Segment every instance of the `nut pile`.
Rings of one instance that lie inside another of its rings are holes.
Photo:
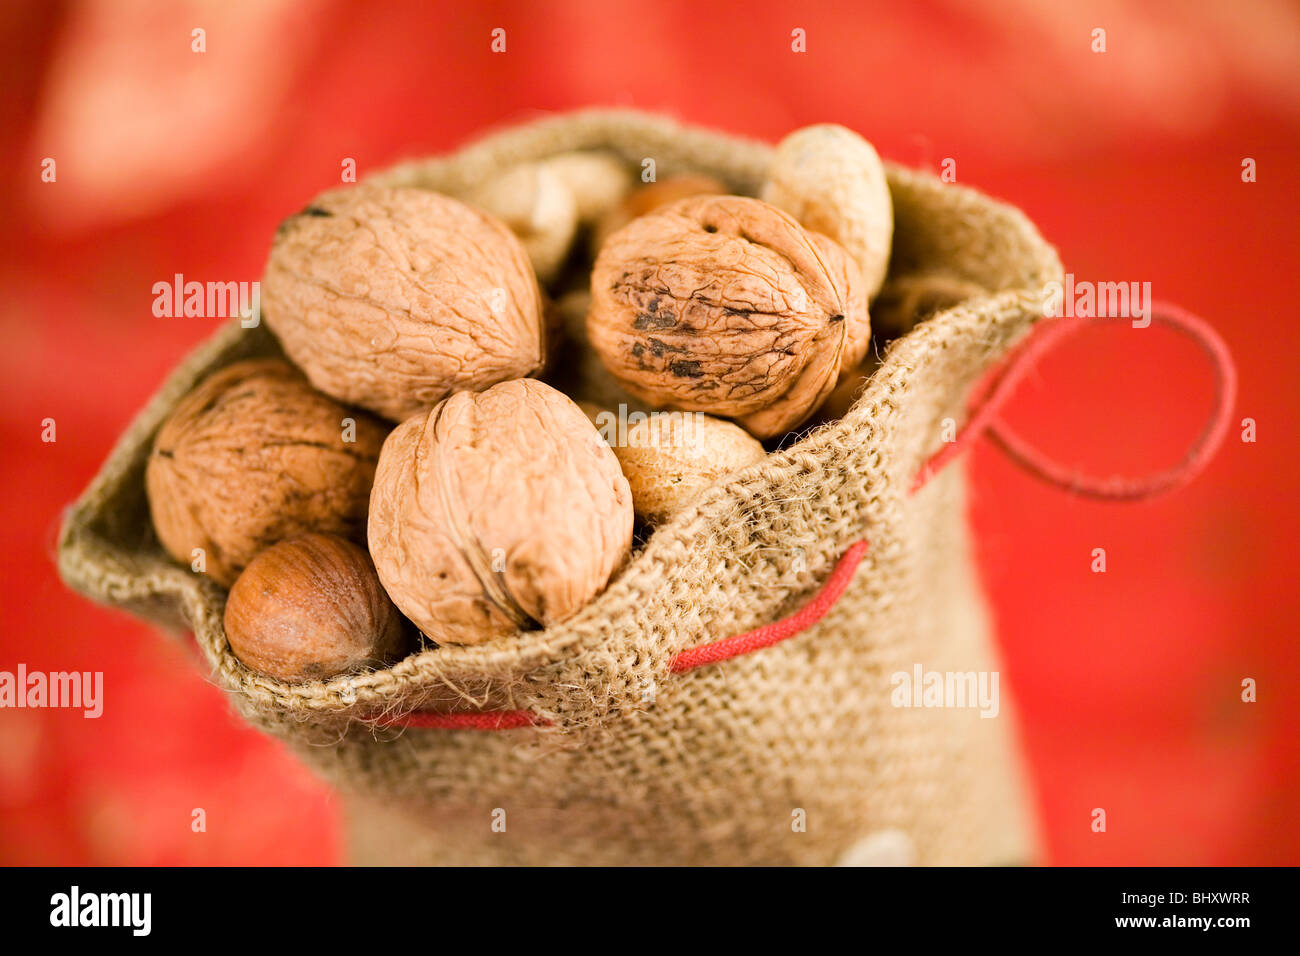
[[[689,509],[713,485],[764,460],[764,442],[829,418],[870,374],[871,302],[881,290],[889,260],[893,215],[882,166],[871,145],[842,127],[818,126],[796,132],[780,145],[759,197],[732,195],[724,182],[692,172],[642,184],[634,165],[601,150],[574,152],[515,166],[452,197],[421,188],[365,184],[326,192],[281,224],[262,281],[262,315],[286,357],[238,361],[199,383],[158,431],[146,470],[146,489],[158,543],[175,561],[229,589],[224,621],[231,650],[251,671],[283,681],[319,680],[390,664],[422,645],[486,643],[567,620],[599,594],[628,559],[635,539]]]

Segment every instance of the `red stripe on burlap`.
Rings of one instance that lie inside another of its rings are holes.
[[[395,726],[416,729],[473,730],[505,730],[544,725],[550,722],[527,710],[508,711],[457,712],[445,713],[419,711],[376,719],[371,723],[384,727]]]
[[[811,600],[790,616],[748,632],[685,650],[675,657],[670,666],[671,673],[681,673],[697,667],[718,662],[753,652],[798,635],[818,622],[833,608],[845,591],[869,547],[866,539],[852,544],[838,560],[825,582]]]

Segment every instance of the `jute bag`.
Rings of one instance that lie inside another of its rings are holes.
[[[562,625],[485,645],[428,649],[385,670],[298,686],[251,674],[232,656],[222,632],[223,590],[166,558],[151,530],[142,475],[153,434],[180,398],[205,376],[239,358],[279,353],[266,329],[230,324],[186,359],[138,416],[66,519],[59,547],[60,571],[72,588],[168,627],[192,629],[217,681],[248,721],[281,739],[350,798],[356,862],[490,864],[829,864],[855,845],[882,837],[921,865],[1033,862],[1036,843],[1014,748],[1014,716],[1004,680],[995,717],[972,707],[897,706],[893,674],[989,672],[999,667],[972,564],[964,515],[965,481],[961,460],[949,463],[913,494],[914,478],[943,442],[944,419],[962,422],[971,387],[1027,332],[1041,313],[1044,284],[1063,277],[1057,255],[1019,211],[921,173],[889,168],[896,221],[891,283],[935,273],[974,284],[985,291],[936,315],[894,343],[848,414],[720,484],[652,536],[594,601]],[[610,148],[635,165],[652,156],[660,178],[688,170],[712,174],[743,194],[756,194],[771,156],[770,146],[628,111],[592,111],[554,117],[497,133],[451,156],[399,166],[374,179],[457,193],[514,163],[573,149]]]

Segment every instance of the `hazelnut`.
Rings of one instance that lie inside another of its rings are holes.
[[[191,566],[198,548],[206,574],[228,587],[256,554],[279,541],[312,530],[360,538],[364,529],[370,488],[386,427],[366,414],[346,408],[312,389],[297,370],[279,358],[236,362],[211,376],[181,400],[157,434],[146,468],[145,483],[155,530],[163,546],[175,560]]]
[[[759,439],[781,434],[806,418],[835,386],[846,342],[850,302],[811,237],[791,216],[759,200],[733,196],[703,196],[686,199],[632,222],[609,239],[594,264],[588,338],[608,369],[625,388],[648,403],[735,419]]]
[[[806,228],[823,233],[840,244],[859,264],[868,299],[874,299],[884,281],[890,259],[893,231],[893,206],[884,168],[874,148],[858,134],[840,125],[820,124],[794,131],[779,144],[760,197],[793,215]]]
[[[467,197],[469,202],[504,222],[522,242],[538,278],[543,282],[550,282],[557,275],[572,246],[578,222],[578,210],[574,194],[565,183],[550,167],[535,163],[517,165],[480,186]]]
[[[400,656],[406,642],[402,619],[381,587],[368,554],[355,544],[333,535],[309,534],[276,544],[253,559],[231,588],[224,613],[225,634],[235,656],[252,671],[291,682],[321,679],[390,663]]]
[[[426,190],[368,185],[327,192],[281,226],[273,246],[261,290],[262,309],[270,329],[316,387],[342,401],[361,405],[395,421],[427,409],[458,389],[480,390],[498,382],[530,374],[544,365],[545,347],[540,291],[524,247],[505,225],[478,209]]]
[[[729,188],[715,177],[699,174],[680,174],[641,187],[630,192],[621,204],[609,210],[598,222],[592,242],[592,249],[599,250],[610,236],[633,220],[685,198],[700,195],[717,195],[729,193]]]
[[[392,431],[381,452],[370,506],[369,545],[379,577],[392,600],[428,637],[440,644],[477,644],[519,631],[548,626],[572,615],[600,591],[630,550],[634,518],[629,487],[613,454],[578,407],[563,394],[538,380],[524,379],[499,384],[481,393],[459,392],[426,413],[411,418]]]
[[[632,413],[620,424],[619,415],[590,403],[579,403],[604,440],[611,446],[627,479],[637,517],[653,525],[668,521],[674,514],[695,501],[703,490],[729,475],[763,459],[766,453],[760,443],[737,425],[697,412],[667,411],[647,414]]]

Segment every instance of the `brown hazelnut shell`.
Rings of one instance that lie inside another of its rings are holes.
[[[308,534],[279,543],[253,559],[231,588],[224,614],[225,635],[235,656],[254,672],[291,682],[324,679],[370,667],[384,666],[399,657],[405,646],[404,622],[380,584],[368,554],[359,546],[334,535]]]

